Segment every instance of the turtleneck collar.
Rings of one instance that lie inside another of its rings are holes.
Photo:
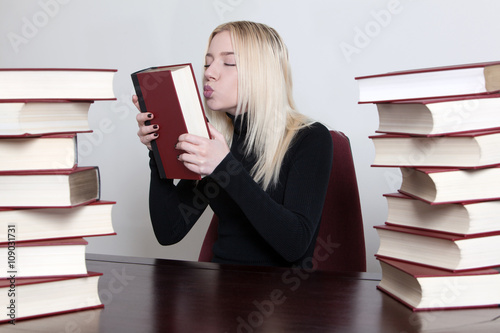
[[[245,111],[245,113],[234,116],[234,115],[227,113],[227,115],[231,120],[233,124],[235,134],[238,135],[246,134],[248,126],[247,121],[247,114]]]

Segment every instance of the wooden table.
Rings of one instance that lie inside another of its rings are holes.
[[[122,333],[131,332],[143,333],[152,332],[245,332],[299,332],[303,333],[324,332],[360,333],[369,332],[397,333],[412,332],[500,332],[500,309],[486,309],[419,312],[415,313],[376,289],[380,278],[378,274],[356,273],[309,272],[297,269],[251,267],[180,261],[87,254],[87,265],[89,270],[105,273],[100,279],[99,288],[100,295],[105,308],[17,322],[16,325],[0,325],[0,332],[48,332],[53,333],[118,332]]]

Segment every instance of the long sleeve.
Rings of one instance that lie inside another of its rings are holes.
[[[287,156],[284,163],[277,188],[265,192],[251,177],[247,169],[231,152],[216,169],[211,177],[220,185],[241,211],[265,242],[287,262],[292,263],[303,257],[313,246],[319,223],[328,183],[332,163],[333,147],[330,132],[322,125],[317,123],[303,130],[298,135]]]
[[[197,189],[198,182],[189,180],[180,180],[176,186],[171,179],[164,180],[160,179],[154,158],[150,153],[150,163],[151,175],[149,199],[149,203],[150,217],[155,235],[159,243],[163,245],[169,245],[179,242],[188,233],[204,211],[208,204],[199,193]]]

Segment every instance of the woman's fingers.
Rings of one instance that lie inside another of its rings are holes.
[[[141,111],[140,108],[140,107],[137,95],[133,95],[132,97],[132,101],[133,103],[139,111]]]
[[[136,115],[136,120],[139,126],[141,126],[145,125],[146,122],[149,121],[153,120],[154,116],[152,113],[146,112],[141,112]]]
[[[156,124],[146,124],[146,122],[151,121],[154,117],[153,113],[145,112],[140,112],[136,116],[136,120],[138,124],[139,130],[136,132],[141,142],[149,148],[147,149],[151,149],[151,141],[157,138],[158,134],[159,126]],[[140,110],[138,102],[138,98],[135,94],[132,98],[133,104]]]
[[[185,151],[180,153],[178,158],[183,162],[187,168],[202,175],[206,175],[211,174],[229,152],[229,148],[222,134],[221,134],[212,127],[211,126],[211,131],[213,139],[209,139],[191,134],[181,134],[175,147],[180,150]]]

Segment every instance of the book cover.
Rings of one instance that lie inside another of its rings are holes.
[[[467,203],[467,202],[433,205],[411,197],[398,192],[394,193],[384,194],[388,205],[388,212],[386,224],[395,225],[426,230],[432,230],[450,233],[460,235],[477,234],[500,231],[500,222],[498,218],[500,215],[500,201],[496,200]]]
[[[90,166],[86,167],[78,166],[77,168],[69,170],[36,170],[6,171],[0,172],[0,207],[73,207],[99,200],[100,196],[100,181],[99,168],[95,166]]]
[[[469,96],[470,95],[486,94],[500,91],[500,61],[487,62],[420,69],[397,71],[382,74],[359,76],[355,78],[358,82],[359,86],[359,103],[379,103],[387,101],[404,100],[412,100],[418,98]]]
[[[0,138],[7,137],[36,137],[45,134],[74,133],[87,133],[92,132],[89,126],[88,119],[89,109],[95,100],[84,100],[36,99],[0,99]]]
[[[465,64],[460,64],[443,66],[439,66],[424,68],[411,69],[407,70],[395,71],[384,73],[371,75],[361,76],[356,77],[355,79],[362,79],[378,77],[393,76],[401,75],[414,74],[426,72],[437,72],[450,71],[462,69],[478,68],[482,69],[483,68],[500,65],[500,61],[489,61],[487,62],[481,62]]]
[[[36,240],[29,242],[15,242],[9,241],[5,243],[0,243],[0,258],[4,260],[0,264],[0,277],[8,277],[11,275],[18,277],[41,277],[65,275],[83,275],[87,273],[85,257],[85,252],[88,242],[81,237],[51,240]],[[14,251],[14,256],[11,251]]]
[[[78,163],[78,154],[77,137],[76,133],[66,134],[43,135],[36,137],[27,137],[7,136],[0,138],[0,172],[11,171],[34,170],[72,170],[76,168]]]
[[[91,237],[116,235],[112,222],[112,209],[116,202],[103,200],[99,200],[88,204],[69,208],[20,208],[0,207],[0,244],[8,242],[9,237],[8,232],[9,226],[15,226],[15,238],[16,244],[33,241],[64,239],[78,237]]]
[[[380,246],[375,256],[410,262],[452,271],[462,271],[487,267],[500,266],[500,231],[469,235],[459,235],[436,231],[428,230],[424,230],[384,224],[375,226],[380,239]]]
[[[10,279],[4,279],[0,280],[0,291],[4,292],[4,299],[6,302],[6,309],[0,316],[0,323],[9,323],[14,324],[19,320],[24,320],[67,313],[71,312],[102,308],[105,307],[99,298],[98,289],[98,282],[103,273],[96,272],[88,272],[81,276],[69,276],[26,278],[15,278],[15,289],[12,289]]]
[[[161,178],[178,179],[202,179],[199,175],[187,169],[176,157],[182,152],[174,148],[180,135],[188,132],[205,137],[210,138],[208,126],[203,106],[191,64],[179,64],[181,65],[153,67],[133,73],[131,75],[139,102],[141,112],[149,112],[154,114],[154,123],[159,125],[158,139],[152,141],[152,148]]]
[[[374,226],[375,229],[380,230],[385,230],[408,234],[412,234],[420,236],[438,239],[447,240],[445,241],[455,242],[468,239],[478,239],[491,236],[500,236],[500,230],[496,231],[489,232],[464,235],[438,231],[419,229],[393,225],[384,224]]]
[[[16,242],[16,246],[23,247],[30,247],[49,246],[53,246],[76,245],[87,245],[88,243],[84,238],[80,237],[74,237],[72,238],[63,239],[45,240],[39,240],[39,239],[28,242]],[[5,249],[9,246],[8,242],[0,242],[0,250],[1,248]]]
[[[475,100],[498,99],[500,98],[500,91],[495,93],[483,94],[473,94],[462,96],[448,96],[428,97],[418,98],[406,100],[401,100],[385,101],[379,104],[383,105],[390,104],[397,105],[401,107],[404,107],[409,104],[420,104],[424,105],[437,104],[451,102],[461,102],[470,103]]]
[[[399,301],[414,311],[445,310],[470,308],[497,307],[500,302],[500,292],[497,291],[500,284],[500,273],[498,267],[480,269],[463,272],[451,272],[443,270],[386,258],[378,257],[382,270],[382,279],[377,288]],[[453,293],[454,297],[442,297],[446,293]]]
[[[465,169],[473,169],[490,167],[500,164],[500,152],[496,148],[500,143],[500,130],[479,130],[463,133],[451,133],[440,136],[425,137],[400,134],[386,134],[370,136],[375,149],[375,156],[372,167],[425,167],[442,168],[449,167]]]
[[[88,100],[116,100],[113,89],[113,80],[116,69],[67,68],[0,68],[0,100],[25,99],[55,99]]]
[[[432,204],[439,204],[465,202],[476,202],[494,200],[500,200],[500,165],[495,165],[487,168],[473,169],[448,168],[416,167],[400,167],[403,179],[399,191],[405,194]]]
[[[464,132],[488,129],[496,129],[500,128],[500,114],[497,112],[500,107],[500,94],[496,93],[485,95],[475,95],[450,98],[418,99],[414,100],[377,103],[376,105],[379,117],[379,124],[378,133],[396,133],[426,136],[437,136],[449,133]]]

